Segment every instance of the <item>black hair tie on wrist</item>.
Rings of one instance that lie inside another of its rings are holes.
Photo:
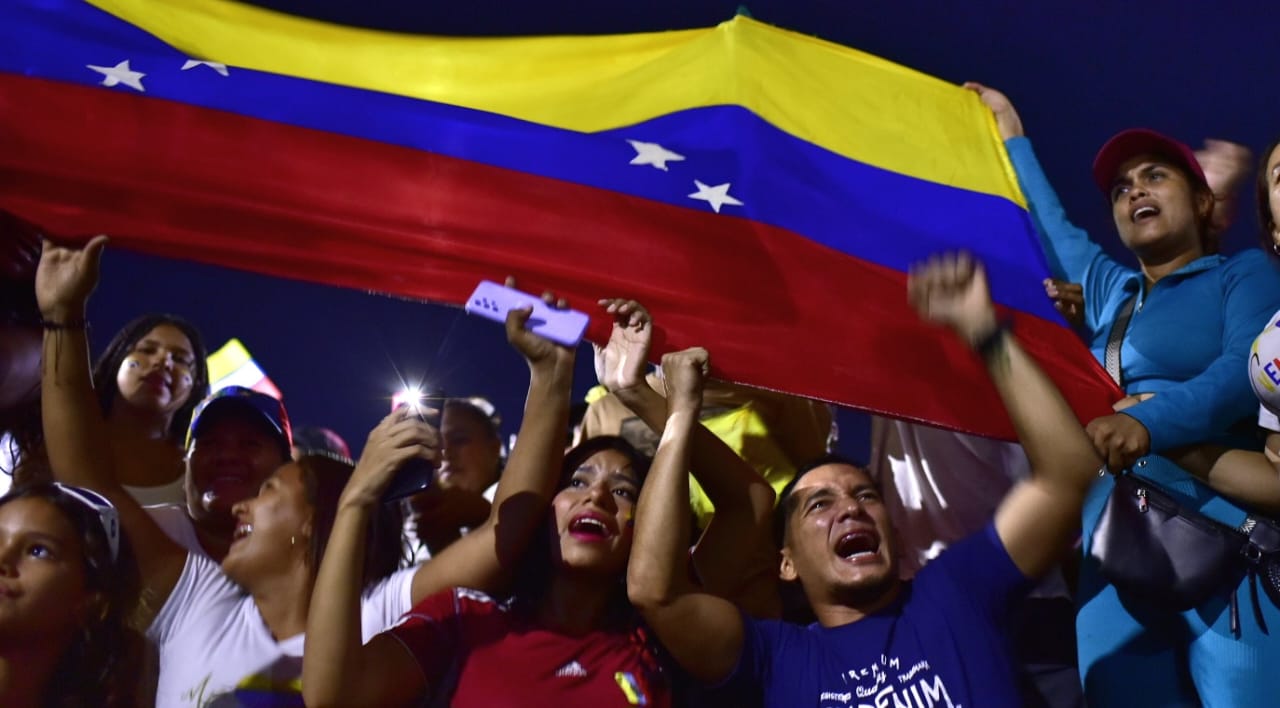
[[[1011,318],[1005,317],[999,319],[991,331],[982,336],[973,346],[974,351],[985,361],[989,360],[1001,347],[1005,338],[1012,330],[1013,322]]]
[[[82,318],[73,319],[62,322],[54,321],[42,318],[39,323],[43,329],[53,331],[87,330],[89,325],[86,319]]]

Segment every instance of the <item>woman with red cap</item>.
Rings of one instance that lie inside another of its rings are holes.
[[[1093,164],[1093,179],[1108,201],[1120,239],[1139,264],[1135,269],[1112,259],[1086,233],[1068,221],[1024,134],[1017,113],[1004,95],[980,85],[968,84],[994,113],[1056,277],[1083,285],[1085,334],[1094,354],[1129,395],[1122,410],[1090,421],[1086,430],[1113,473],[1129,468],[1154,481],[1183,505],[1233,527],[1244,522],[1248,509],[1280,510],[1280,479],[1255,473],[1193,474],[1168,459],[1181,447],[1207,442],[1257,449],[1251,418],[1257,407],[1244,372],[1251,340],[1280,305],[1280,275],[1256,248],[1228,257],[1220,254],[1212,221],[1216,198],[1194,153],[1183,144],[1148,129],[1125,130],[1103,145]],[[1264,705],[1273,691],[1257,667],[1280,664],[1280,636],[1268,636],[1265,626],[1280,627],[1280,610],[1265,601],[1255,606],[1259,621],[1240,620],[1230,586],[1188,611],[1163,610],[1120,591],[1103,576],[1098,562],[1090,555],[1095,527],[1115,483],[1108,474],[1092,489],[1082,515],[1084,560],[1079,577],[1077,626],[1080,667],[1088,703],[1097,706]],[[1243,580],[1235,595],[1250,598]]]

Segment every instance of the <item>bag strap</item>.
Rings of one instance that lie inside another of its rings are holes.
[[[1117,385],[1123,387],[1121,373],[1121,348],[1123,339],[1133,312],[1138,293],[1133,293],[1121,307],[1112,325],[1104,353],[1104,366],[1108,374]]]

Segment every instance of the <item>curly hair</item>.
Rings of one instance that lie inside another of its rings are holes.
[[[50,482],[16,486],[0,500],[0,506],[19,499],[40,499],[51,505],[73,526],[82,545],[85,589],[101,598],[100,609],[65,650],[59,660],[43,696],[42,705],[52,708],[93,705],[109,707],[132,705],[137,682],[138,663],[144,644],[141,636],[130,624],[138,601],[139,581],[134,560],[126,538],[121,538],[117,557],[113,559],[105,529],[96,511]]]

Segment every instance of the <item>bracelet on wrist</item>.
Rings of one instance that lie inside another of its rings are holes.
[[[83,317],[69,319],[61,321],[50,320],[42,317],[40,321],[40,325],[44,330],[55,331],[85,330],[89,329],[89,322]]]
[[[972,346],[973,350],[985,361],[989,360],[1003,346],[1005,338],[1011,331],[1013,324],[1012,318],[1000,318],[996,323],[994,327],[975,341]]]

